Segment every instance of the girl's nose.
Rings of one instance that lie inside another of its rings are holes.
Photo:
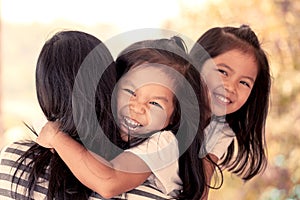
[[[130,103],[130,107],[129,105],[130,110],[131,110],[136,113],[139,114],[144,114],[146,110],[146,107],[144,103],[140,102],[139,102],[136,100],[131,100]]]
[[[230,93],[235,93],[236,92],[236,88],[234,84],[235,83],[232,83],[228,81],[229,82],[225,82],[224,85],[225,91],[229,92]]]

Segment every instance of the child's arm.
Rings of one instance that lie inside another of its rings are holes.
[[[202,159],[204,160],[203,161],[205,173],[207,184],[210,185],[212,176],[213,176],[215,169],[215,165],[214,165],[209,161],[207,157],[206,157]],[[209,187],[206,187],[206,190],[205,190],[201,199],[202,200],[206,200],[208,199]],[[214,163],[218,163],[218,157],[212,154],[209,154],[210,158]]]
[[[48,122],[42,130],[37,140],[38,143],[43,146],[49,148],[54,148],[70,169],[75,176],[85,185],[105,198],[110,198],[117,195],[132,189],[142,184],[149,176],[151,172],[146,164],[140,158],[129,152],[122,153],[113,160],[109,162],[99,156],[96,155],[89,151],[68,135],[58,130],[58,123]],[[138,170],[135,174],[133,170]]]
[[[212,121],[211,123],[205,130],[208,134],[207,133],[208,138],[205,142],[205,151],[207,151],[210,158],[214,163],[218,163],[219,159],[226,153],[228,147],[233,140],[235,136],[234,132],[232,130],[227,123],[220,123],[217,121]],[[206,178],[207,184],[211,184],[211,179],[215,171],[215,165],[211,163],[207,157],[208,156],[202,157],[203,161]],[[208,197],[209,187],[206,187],[206,191],[205,191],[202,199],[207,199]]]

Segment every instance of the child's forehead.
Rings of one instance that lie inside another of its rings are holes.
[[[135,73],[138,74],[143,74],[145,72],[153,74],[158,74],[163,73],[166,77],[167,73],[165,73],[169,70],[171,71],[172,69],[168,66],[160,64],[154,63],[144,63],[130,69],[129,72]]]
[[[140,87],[147,84],[156,84],[164,86],[169,88],[173,91],[174,91],[175,83],[178,78],[176,77],[180,76],[179,72],[169,67],[165,66],[160,66],[148,64],[146,65],[143,64],[138,66],[131,69],[125,74],[123,76],[121,79],[121,83],[124,84],[129,83],[134,86],[136,87]]]

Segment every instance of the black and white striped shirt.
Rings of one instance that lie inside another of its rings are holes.
[[[12,184],[12,178],[15,171],[15,162],[19,159],[21,155],[29,149],[33,144],[33,142],[23,141],[19,141],[11,144],[7,146],[1,150],[0,161],[0,199],[2,200],[21,199],[25,199],[24,195],[27,188],[23,186],[27,185],[27,181],[28,173],[25,171],[21,177],[21,181],[18,186],[16,196],[11,195],[16,191],[16,183]],[[146,185],[142,185],[130,191],[112,199],[145,200],[161,200],[170,199],[170,197],[165,195],[161,192],[156,189]],[[49,175],[46,170],[44,177],[40,177],[38,187],[36,187],[33,193],[32,199],[39,200],[46,199],[47,190],[49,182]],[[89,199],[92,200],[102,200],[101,196],[93,192]],[[31,161],[28,157],[25,164]],[[16,174],[20,177],[20,171]]]

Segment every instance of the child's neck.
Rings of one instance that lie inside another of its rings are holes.
[[[213,121],[214,120],[221,123],[225,123],[226,121],[226,115],[220,116],[212,115],[211,120]]]

